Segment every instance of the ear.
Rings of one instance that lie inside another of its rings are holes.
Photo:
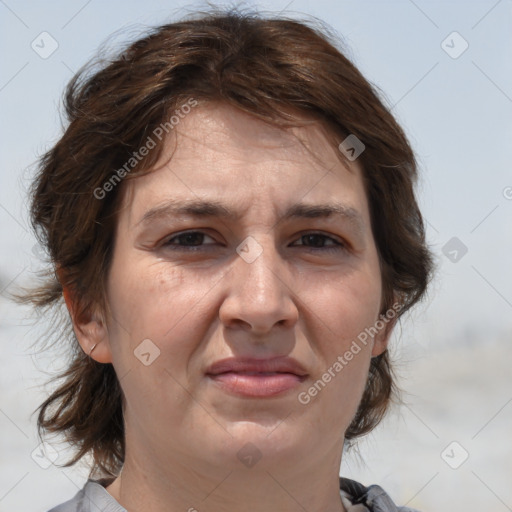
[[[380,326],[383,328],[380,328],[374,337],[374,342],[371,355],[373,357],[379,356],[387,349],[390,338],[398,319],[398,313],[395,304],[383,314],[380,315],[376,323],[376,327]],[[384,324],[382,327],[380,323]]]
[[[74,331],[78,341],[83,351],[93,359],[100,363],[111,363],[112,360],[107,328],[103,316],[97,309],[93,311],[84,314],[79,318],[76,313],[78,310],[78,300],[69,289],[63,286],[63,294],[66,305],[72,321]],[[62,271],[58,270],[57,273],[61,282]]]

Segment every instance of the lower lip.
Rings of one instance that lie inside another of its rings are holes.
[[[286,373],[264,374],[255,374],[228,372],[215,375],[207,375],[213,380],[226,390],[239,395],[251,397],[271,397],[285,392],[299,385],[305,378],[294,374]]]

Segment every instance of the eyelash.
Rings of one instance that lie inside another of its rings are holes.
[[[313,247],[302,244],[298,247],[304,247],[312,252],[323,251],[331,252],[336,251],[348,251],[347,245],[323,233],[311,232],[300,235],[300,239],[307,236],[314,236],[321,237],[325,240],[332,240],[336,245],[324,247]],[[204,245],[196,245],[189,246],[185,245],[173,244],[172,242],[180,237],[193,234],[201,234],[207,236],[213,239],[210,235],[201,231],[196,231],[192,230],[179,233],[173,236],[163,243],[162,246],[173,250],[195,252],[206,246]],[[214,244],[206,244],[210,246]]]

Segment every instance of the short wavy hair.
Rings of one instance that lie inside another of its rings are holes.
[[[64,103],[68,123],[60,140],[41,157],[30,193],[32,225],[40,243],[46,248],[52,263],[39,284],[18,297],[45,311],[58,311],[68,330],[58,323],[53,326],[53,333],[68,345],[70,358],[67,368],[55,378],[61,383],[39,407],[38,433],[61,433],[75,449],[74,457],[63,466],[70,466],[88,454],[94,460],[91,472],[117,476],[124,462],[125,450],[122,390],[112,364],[99,364],[82,351],[73,332],[70,316],[63,306],[63,288],[71,291],[76,300],[74,314],[78,318],[97,306],[106,308],[105,285],[112,257],[114,234],[123,186],[113,187],[105,198],[97,197],[107,181],[178,108],[192,98],[201,103],[221,101],[280,128],[297,124],[297,112],[322,122],[336,147],[349,134],[364,142],[365,150],[359,157],[369,204],[372,230],[379,255],[382,279],[382,314],[398,300],[401,306],[397,319],[424,296],[433,269],[432,257],[425,240],[424,224],[413,192],[417,177],[417,161],[404,133],[373,87],[344,54],[334,34],[325,24],[230,10],[202,12],[176,22],[158,26],[120,50],[114,58],[94,60],[76,74],[66,88]],[[371,360],[366,387],[356,414],[344,436],[348,441],[371,431],[380,421],[398,392],[387,350]],[[122,179],[129,180],[151,171],[162,152],[164,138]]]

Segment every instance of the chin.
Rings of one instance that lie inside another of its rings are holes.
[[[297,432],[291,432],[289,427],[282,420],[269,422],[243,421],[230,423],[226,428],[230,435],[222,435],[222,441],[217,440],[210,442],[214,453],[213,459],[217,465],[222,460],[222,467],[234,470],[239,470],[245,468],[263,470],[277,469],[281,464],[285,467],[290,465],[290,461],[297,457],[299,461],[305,459],[301,448],[307,451],[311,449],[306,442],[308,438],[306,434],[301,438]]]

